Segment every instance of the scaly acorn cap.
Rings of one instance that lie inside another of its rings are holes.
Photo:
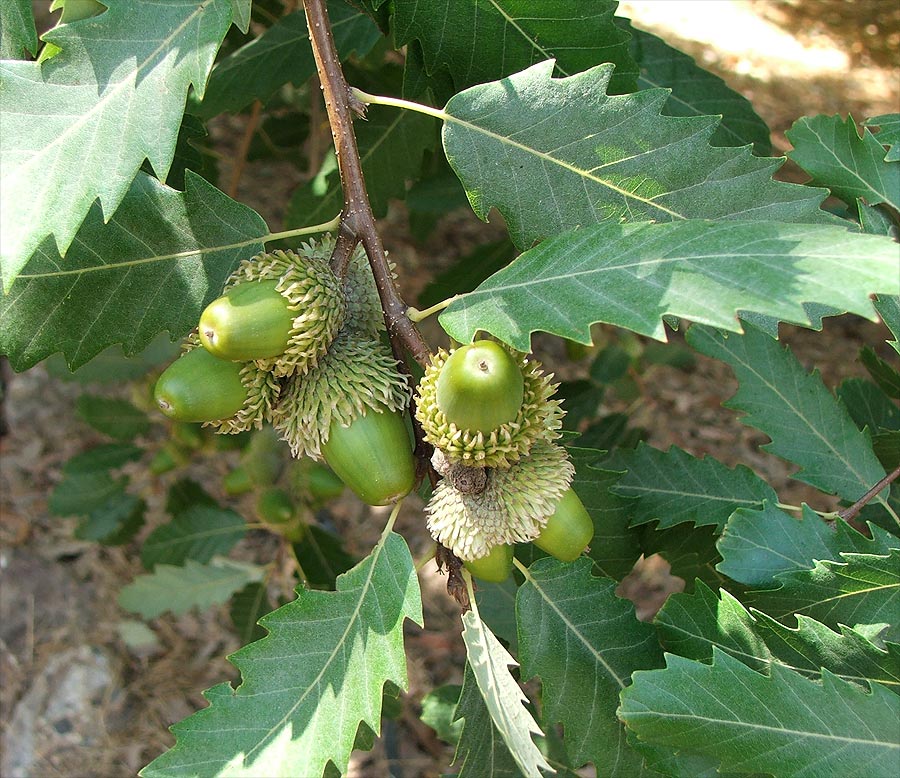
[[[522,371],[524,382],[523,402],[516,418],[487,433],[459,428],[448,419],[437,403],[437,381],[442,369],[452,353],[442,349],[433,355],[417,388],[416,416],[422,427],[427,441],[443,452],[449,462],[476,467],[508,468],[514,462],[527,455],[537,440],[551,441],[558,438],[564,412],[560,407],[560,401],[550,399],[558,386],[550,383],[552,376],[543,374],[540,363],[510,350]]]
[[[446,478],[439,483],[426,507],[427,527],[434,539],[451,550],[465,562],[485,557],[495,545],[530,541],[538,536],[574,477],[574,469],[564,448],[547,440],[536,440],[528,456],[521,458],[508,469],[489,469],[486,488],[479,494],[459,492]]]
[[[261,429],[264,423],[270,422],[281,391],[281,382],[271,373],[258,367],[254,362],[243,363],[239,375],[241,382],[247,391],[247,399],[234,416],[227,419],[203,423],[203,427],[211,427],[219,434],[237,434],[254,428]],[[182,344],[182,348],[186,353],[196,348],[202,348],[197,333],[190,333]]]
[[[290,446],[295,459],[304,455],[321,458],[321,445],[328,440],[330,427],[335,420],[345,427],[369,409],[396,411],[408,405],[411,391],[405,378],[397,369],[397,363],[388,347],[375,339],[361,339],[357,334],[342,331],[316,366],[303,375],[296,375],[288,380],[273,416],[273,426]]]
[[[276,290],[288,300],[290,309],[296,313],[289,336],[287,349],[279,356],[255,361],[258,367],[278,377],[290,376],[311,369],[325,352],[345,322],[346,306],[340,282],[330,269],[329,262],[330,252],[325,254],[305,247],[300,252],[277,250],[270,253],[263,253],[242,262],[225,283],[225,292],[239,284],[251,281],[277,280]]]

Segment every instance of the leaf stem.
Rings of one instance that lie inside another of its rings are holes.
[[[376,226],[366,188],[353,125],[353,114],[365,115],[365,103],[359,99],[346,82],[336,49],[324,0],[304,0],[309,34],[336,151],[344,199],[338,242],[334,248],[342,253],[332,257],[332,265],[344,266],[343,254],[361,242],[367,254],[379,294],[394,355],[402,362],[403,347],[424,367],[428,362],[431,351],[414,324],[406,315],[407,307],[396,288]]]
[[[420,322],[434,314],[446,309],[450,304],[461,297],[461,295],[455,295],[421,311],[414,307],[407,308],[407,317],[412,321],[416,323]]]
[[[400,498],[394,505],[381,536],[381,542],[383,542],[392,531],[402,505],[405,498]]]
[[[836,519],[840,514],[836,511],[821,511],[810,508],[807,504],[807,507],[819,516],[825,519],[831,520]],[[776,506],[778,509],[801,513],[803,509],[803,506],[799,506],[778,502],[777,501]]]
[[[275,233],[271,233],[261,238],[264,243],[305,235],[332,231],[338,228],[340,224],[341,218],[339,214],[327,222],[315,225],[293,229]]]
[[[898,467],[879,481],[852,505],[844,510],[839,512],[839,516],[846,521],[853,519],[859,514],[864,506],[883,489],[888,486],[900,476],[900,465]],[[891,515],[896,522],[900,525],[900,518],[887,502],[887,500],[883,500],[882,504]]]
[[[443,110],[411,101],[387,96],[378,95],[374,95],[352,87],[351,91],[354,98],[365,104],[381,105],[404,109],[424,114],[443,121],[451,119],[450,115]]]

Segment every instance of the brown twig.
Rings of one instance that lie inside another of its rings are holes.
[[[855,518],[866,504],[883,489],[890,484],[900,476],[900,466],[887,475],[866,492],[863,496],[852,505],[838,514],[844,521],[849,521]]]
[[[361,242],[367,254],[381,300],[388,332],[395,354],[405,348],[420,365],[428,365],[430,350],[415,326],[406,315],[407,307],[395,286],[377,229],[367,193],[352,120],[352,113],[362,116],[365,112],[365,105],[354,97],[343,75],[333,38],[324,0],[304,0],[309,33],[335,146],[344,198],[339,239],[345,234],[344,244]]]
[[[258,127],[261,113],[262,104],[260,100],[256,100],[253,104],[249,118],[237,153],[229,183],[226,189],[226,194],[233,199],[237,197],[237,193],[241,177],[245,168],[250,145]]]

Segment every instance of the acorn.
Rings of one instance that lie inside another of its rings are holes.
[[[295,457],[306,455],[316,458],[323,457],[341,479],[363,500],[374,505],[390,503],[409,491],[415,483],[415,467],[410,439],[403,416],[410,394],[408,386],[388,348],[379,341],[364,339],[343,331],[316,366],[303,376],[295,376],[287,383],[282,399],[273,417],[273,425],[289,444]]]
[[[238,283],[207,306],[201,315],[199,323],[199,339],[204,348],[221,359],[237,361],[246,361],[270,358],[282,355],[288,347],[295,314],[289,301],[277,291],[278,280]]]
[[[224,492],[230,496],[237,496],[252,491],[254,484],[247,470],[243,466],[238,466],[225,475],[222,483]]]
[[[306,471],[306,485],[310,497],[314,503],[319,504],[325,503],[337,498],[342,494],[345,484],[337,474],[328,467],[316,462],[312,462]]]
[[[594,532],[593,521],[575,491],[570,487],[563,495],[557,504],[556,508],[537,537],[532,541],[534,545],[561,561],[570,562],[579,557],[593,538]]]
[[[306,247],[299,252],[278,250],[258,255],[241,263],[226,282],[224,298],[233,290],[248,283],[275,282],[275,290],[287,301],[287,307],[293,315],[286,346],[280,354],[254,359],[258,367],[280,377],[303,373],[314,367],[327,350],[345,321],[346,305],[341,281],[331,272],[329,263],[330,251],[327,255],[319,247]],[[255,335],[250,333],[251,348],[264,345],[269,351],[280,345],[284,323],[283,314],[279,312],[280,303],[269,296],[269,286],[260,290],[239,292],[248,296],[248,307],[260,306],[260,310],[265,312],[264,321]],[[226,344],[241,343],[240,325],[248,323],[242,311],[234,315],[235,306],[230,303],[220,303],[222,297],[210,304],[216,308],[210,313],[210,321],[235,319],[234,324],[213,331],[218,341]]]
[[[475,560],[465,561],[464,565],[473,576],[487,582],[501,583],[507,579],[512,571],[513,561],[513,546],[506,544],[502,544],[493,547],[486,555]]]
[[[291,521],[295,515],[295,507],[289,495],[282,489],[271,487],[262,491],[256,501],[256,511],[261,520],[273,524],[285,524]]]
[[[436,385],[436,401],[450,423],[461,429],[488,434],[502,425],[514,421],[522,405],[524,390],[524,379],[516,361],[510,353],[494,341],[481,340],[454,350],[439,373]]]
[[[491,341],[480,341],[477,349],[462,347],[449,353],[443,350],[434,354],[417,389],[416,417],[420,422],[426,440],[442,452],[450,462],[480,467],[505,468],[526,455],[538,440],[551,441],[559,437],[563,413],[559,401],[551,399],[556,387],[543,372],[539,363]],[[489,387],[489,402],[481,402],[476,388],[481,384]],[[509,356],[509,361],[499,358],[498,350]],[[471,424],[475,427],[459,426],[454,418],[465,424]],[[516,372],[510,369],[510,360],[516,366]],[[463,358],[454,359],[462,351]],[[498,426],[489,428],[499,420]]]
[[[161,374],[154,387],[154,398],[161,411],[170,418],[183,422],[212,422],[232,417],[242,408],[248,397],[248,392],[241,378],[242,368],[240,364],[219,359],[203,349],[195,348],[182,355]]]
[[[464,561],[476,560],[488,554],[494,546],[531,541],[538,536],[574,477],[574,469],[565,450],[559,445],[543,440],[537,440],[528,456],[522,457],[509,468],[492,468],[487,470],[487,481],[481,492],[462,491],[454,487],[451,479],[445,478],[439,483],[426,507],[427,525],[432,537]]]

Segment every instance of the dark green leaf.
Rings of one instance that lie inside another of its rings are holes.
[[[869,346],[864,346],[860,352],[860,360],[869,372],[873,379],[887,396],[896,399],[900,399],[900,374],[890,363],[878,356],[876,352]]]
[[[648,434],[646,430],[639,428],[628,429],[630,417],[623,413],[613,413],[602,416],[596,421],[587,426],[575,442],[582,447],[603,450],[610,450],[617,447],[626,449],[634,448],[638,443],[647,438]]]
[[[556,393],[556,399],[560,400],[566,413],[563,419],[563,428],[567,430],[577,430],[582,421],[595,418],[604,396],[605,388],[589,380],[580,379],[578,380],[561,382]]]
[[[73,372],[69,370],[62,355],[58,353],[51,355],[45,362],[45,367],[52,376],[67,381],[76,381],[83,384],[119,384],[143,376],[155,367],[174,360],[180,352],[180,345],[170,340],[167,333],[160,333],[143,351],[132,357],[126,357],[120,345],[111,346]]]
[[[86,394],[81,394],[76,401],[76,409],[79,417],[95,429],[118,440],[129,441],[149,430],[150,422],[145,413],[126,400]]]
[[[479,582],[476,598],[479,613],[492,632],[506,643],[511,653],[518,654],[518,642],[515,607],[516,594],[518,587],[513,577],[509,576],[503,583]]]
[[[827,187],[846,204],[853,205],[859,197],[870,205],[886,203],[895,209],[900,209],[900,166],[884,162],[884,149],[867,128],[861,136],[851,116],[844,120],[837,116],[820,116],[799,118],[786,134],[795,148],[787,155],[813,178],[811,184]]]
[[[112,497],[124,497],[124,489],[128,482],[126,478],[114,479],[107,470],[90,470],[90,471],[68,474],[51,492],[48,502],[48,508],[51,514],[59,516],[79,515],[86,516],[95,510],[102,508]]]
[[[631,526],[657,521],[659,529],[666,529],[684,521],[700,526],[713,524],[720,533],[729,517],[738,507],[759,506],[766,500],[777,501],[777,496],[773,489],[747,467],[739,466],[733,470],[709,456],[699,459],[674,446],[665,452],[646,445],[639,445],[634,451],[620,451],[615,462],[616,469],[626,469],[625,475],[611,488],[614,494],[633,499]]]
[[[838,633],[807,617],[799,616],[797,629],[790,629],[759,612],[751,613],[726,591],[716,593],[701,583],[693,595],[675,594],[668,599],[654,621],[664,649],[689,659],[712,662],[714,646],[758,671],[765,673],[774,662],[814,680],[820,680],[823,668],[843,679],[867,687],[867,681],[875,681],[900,695],[900,646],[889,643],[884,651],[858,632],[843,626]]]
[[[859,197],[856,202],[857,213],[861,228],[865,233],[884,235],[897,238],[897,227],[887,211],[883,205],[875,206],[868,205]]]
[[[885,237],[851,233],[840,227],[763,222],[717,222],[692,220],[669,223],[606,223],[571,231],[547,240],[523,254],[474,290],[452,303],[440,317],[441,325],[459,342],[470,342],[476,330],[483,329],[522,351],[530,351],[530,333],[541,330],[587,344],[591,343],[590,326],[597,321],[613,324],[662,340],[667,336],[662,317],[669,314],[734,331],[738,329],[737,311],[752,310],[806,326],[810,321],[804,302],[813,300],[872,318],[871,292],[900,290],[900,275],[896,274],[897,245]]]
[[[175,517],[196,505],[218,508],[219,507],[214,498],[209,495],[199,483],[188,478],[184,478],[177,481],[170,486],[167,496],[165,509],[168,514]]]
[[[113,443],[97,446],[74,456],[67,461],[63,467],[63,472],[67,475],[73,475],[93,473],[121,467],[128,462],[138,460],[143,454],[143,449],[129,444]]]
[[[658,553],[669,563],[671,574],[685,581],[685,591],[693,591],[697,579],[711,586],[717,587],[726,584],[726,577],[717,570],[717,565],[722,559],[715,545],[719,537],[715,526],[696,526],[683,523],[666,530],[657,529],[655,525],[642,525],[641,546],[645,557]]]
[[[631,363],[631,356],[626,350],[618,346],[611,346],[601,350],[594,359],[589,370],[590,376],[592,380],[602,384],[612,383],[625,375]]]
[[[38,40],[32,8],[32,0],[5,0],[0,6],[0,59],[23,59],[26,51],[37,55],[38,47]]]
[[[754,143],[756,155],[767,155],[771,152],[770,131],[766,124],[756,113],[748,100],[730,87],[719,77],[697,65],[693,58],[669,45],[656,36],[632,26],[628,20],[616,17],[616,23],[631,34],[630,51],[640,68],[638,83],[640,89],[663,87],[671,89],[672,93],[662,110],[664,115],[679,116],[722,115],[722,122],[709,139],[712,146],[741,146]]]
[[[792,352],[748,324],[744,336],[719,333],[707,327],[692,326],[687,334],[688,343],[705,355],[724,361],[731,366],[740,384],[739,392],[725,405],[745,412],[742,422],[765,432],[773,441],[762,448],[802,467],[793,477],[850,501],[856,500],[885,475],[884,470],[873,453],[868,435],[858,430],[846,410],[826,389],[816,371],[809,375]],[[876,500],[882,503],[886,497],[880,496]]]
[[[266,630],[257,623],[261,617],[273,610],[269,598],[267,588],[264,582],[255,582],[249,584],[232,596],[229,609],[229,614],[242,646],[261,639],[266,635]]]
[[[860,378],[846,379],[836,390],[836,395],[843,403],[853,420],[860,429],[867,428],[873,433],[880,428],[893,430],[900,429],[900,408],[889,400],[881,389],[871,382]]]
[[[878,433],[873,438],[872,444],[874,452],[882,465],[886,471],[891,471],[900,465],[900,430],[894,429]]]
[[[630,682],[631,674],[636,670],[662,666],[662,656],[652,627],[637,620],[631,603],[615,595],[616,581],[591,577],[589,562],[583,558],[567,564],[550,558],[533,563],[517,597],[517,614],[520,630],[520,657],[523,679],[540,676],[542,683],[543,717],[545,721],[563,725],[568,753],[576,766],[592,761],[599,774],[629,778],[639,770],[640,758],[625,745],[625,734],[615,715],[619,694]]]
[[[146,569],[151,570],[159,563],[182,565],[189,559],[204,563],[209,562],[214,556],[227,554],[235,544],[243,538],[246,532],[245,520],[234,511],[196,503],[178,512],[171,521],[156,528],[145,540],[141,550],[141,560]]]
[[[173,727],[178,743],[140,772],[144,778],[156,778],[243,771],[246,776],[273,775],[320,776],[329,760],[342,772],[346,771],[359,721],[378,734],[383,686],[387,681],[406,689],[406,664],[403,649],[403,628],[406,619],[422,622],[420,595],[413,561],[401,536],[391,533],[380,541],[370,556],[338,579],[335,593],[298,589],[298,599],[264,616],[261,623],[270,633],[262,640],[244,647],[229,658],[241,672],[242,682],[236,689],[226,682],[205,692],[209,705]]]
[[[418,172],[424,152],[434,144],[433,121],[427,117],[407,111],[397,112],[374,106],[369,109],[366,122],[355,125],[364,175],[373,211],[377,217],[385,216],[390,198],[402,199],[406,192],[406,179],[411,178]],[[320,223],[330,220],[342,209],[342,193],[336,165],[330,157],[319,175],[309,183],[298,188],[292,195],[285,218],[286,226],[299,226]]]
[[[0,351],[8,354],[14,370],[22,371],[54,352],[62,351],[71,370],[84,364],[109,345],[122,342],[126,357],[141,351],[164,329],[175,339],[195,326],[203,307],[220,293],[226,278],[239,261],[262,250],[267,228],[259,215],[234,201],[192,173],[187,173],[185,193],[175,191],[140,173],[107,225],[99,205],[94,205],[70,247],[64,264],[50,240],[44,243],[29,263],[10,293],[0,298],[0,315],[9,325],[0,330]]]
[[[886,114],[869,118],[863,123],[868,127],[879,127],[876,137],[881,145],[890,147],[884,159],[888,162],[900,161],[900,113]]]
[[[111,3],[104,13],[76,24],[59,25],[42,37],[62,50],[47,62],[4,61],[0,67],[4,88],[0,94],[0,109],[4,116],[0,231],[3,235],[2,264],[3,288],[6,292],[35,251],[66,253],[89,209],[98,197],[107,218],[117,210],[145,157],[163,181],[169,171],[189,86],[201,96],[217,50],[232,21],[232,0],[181,0],[167,3]]]
[[[568,229],[604,221],[675,221],[695,219],[796,222],[838,224],[838,220],[818,208],[825,191],[770,180],[780,161],[753,157],[749,148],[717,148],[709,145],[709,138],[718,125],[718,117],[668,117],[659,114],[670,93],[660,88],[622,96],[608,96],[606,91],[613,66],[603,65],[564,79],[552,79],[552,62],[543,62],[511,77],[471,88],[454,96],[446,105],[443,141],[448,159],[464,185],[475,214],[485,221],[492,206],[499,209],[515,244],[521,249]]]
[[[450,269],[434,278],[419,295],[418,304],[424,309],[455,295],[470,292],[492,274],[508,264],[515,257],[515,249],[509,241],[503,240],[478,246],[470,253],[462,258]]]
[[[620,478],[620,473],[592,466],[600,458],[602,451],[569,446],[568,451],[576,470],[573,486],[593,521],[595,530],[589,554],[598,572],[619,580],[630,572],[641,553],[638,531],[629,528],[631,502],[613,494],[608,490]]]
[[[619,716],[644,741],[708,755],[720,761],[724,770],[769,773],[787,778],[868,778],[884,774],[883,768],[898,758],[896,722],[900,712],[900,698],[875,684],[870,694],[825,672],[822,685],[778,665],[772,665],[770,677],[762,675],[715,648],[712,665],[668,655],[666,669],[636,673],[633,684],[623,692]]]
[[[95,541],[105,545],[121,545],[133,538],[143,525],[146,503],[138,497],[123,492],[112,495],[104,505],[91,511],[89,515],[80,521],[75,531],[75,535],[78,539]]]
[[[351,568],[358,561],[346,551],[341,538],[315,525],[311,525],[306,528],[303,538],[297,543],[291,544],[302,573],[302,579],[310,588],[330,589],[334,588],[337,577]]]
[[[457,91],[473,85],[500,78],[554,57],[557,74],[571,75],[603,62],[616,62],[615,85],[619,92],[633,89],[637,68],[628,50],[628,34],[617,27],[612,18],[617,4],[612,0],[596,0],[587,4],[578,0],[556,0],[550,9],[542,0],[394,0],[392,7],[392,29],[399,45],[416,39],[421,43],[427,72],[448,71]]]
[[[206,93],[196,109],[201,116],[210,118],[226,111],[236,112],[258,99],[264,103],[269,100],[279,87],[289,82],[301,87],[316,72],[315,63],[310,45],[305,13],[301,10],[282,17],[263,33],[215,65],[211,73]],[[348,58],[354,52],[361,58],[368,53],[381,36],[375,24],[364,14],[337,0],[328,2],[328,12],[340,59]]]
[[[880,294],[876,296],[875,307],[884,322],[896,339],[893,341],[886,341],[900,354],[900,319],[900,296]]]
[[[751,592],[744,601],[780,620],[794,616],[806,615],[836,629],[841,625],[872,624],[890,624],[885,639],[896,642],[900,636],[900,625],[896,618],[900,602],[900,549],[895,548],[887,555],[842,553],[840,562],[818,561],[813,569],[784,573],[778,576],[779,589]]]
[[[457,684],[445,684],[434,689],[423,697],[421,703],[422,713],[420,717],[423,722],[434,730],[439,739],[454,746],[458,743],[463,726],[463,720],[453,720],[461,694],[461,686]]]
[[[880,528],[869,525],[874,538],[869,538],[839,519],[833,528],[807,506],[803,505],[803,518],[798,520],[767,503],[762,510],[739,509],[731,516],[717,545],[723,560],[716,569],[741,583],[759,588],[776,586],[779,574],[795,570],[810,570],[818,560],[841,560],[841,552],[855,551],[861,553],[876,554],[889,553],[891,545],[897,542],[895,538]]]

